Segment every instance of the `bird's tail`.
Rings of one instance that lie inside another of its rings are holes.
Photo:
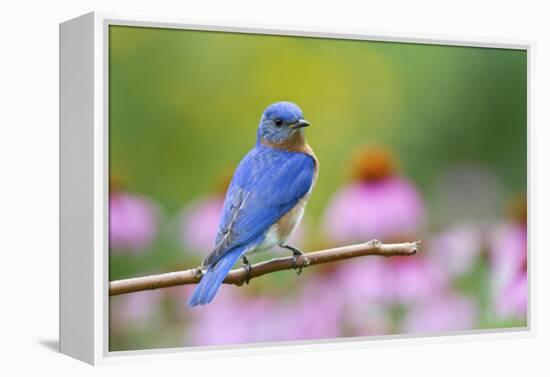
[[[209,267],[193,292],[187,304],[190,308],[197,305],[204,305],[210,303],[213,299],[226,276],[229,272],[231,268],[242,254],[244,250],[240,248],[237,248],[224,256],[213,265]]]

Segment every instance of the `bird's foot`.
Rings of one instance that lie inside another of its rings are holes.
[[[301,275],[303,268],[309,264],[308,261],[307,257],[304,257],[305,253],[298,248],[295,247],[290,245],[282,244],[281,247],[289,250],[292,251],[293,255],[292,260],[292,266],[295,271],[296,271],[297,275]],[[303,256],[303,262],[298,266],[297,260],[299,256]]]
[[[245,276],[245,282],[248,286],[250,280],[252,267],[251,266],[250,262],[248,260],[245,256],[242,257],[243,261],[243,266],[245,270],[246,275]]]

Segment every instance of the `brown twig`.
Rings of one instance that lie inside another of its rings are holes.
[[[384,244],[377,240],[372,240],[365,243],[329,249],[308,253],[298,257],[296,261],[297,266],[309,267],[313,265],[332,262],[340,260],[370,255],[387,256],[399,256],[414,255],[418,250],[420,241],[391,244]],[[109,296],[181,285],[194,284],[199,282],[203,274],[200,268],[192,269],[134,278],[113,281],[109,283]],[[249,280],[272,272],[294,269],[292,257],[284,257],[269,260],[252,265],[249,275]],[[242,285],[248,276],[244,268],[238,268],[230,271],[224,281],[225,284]]]

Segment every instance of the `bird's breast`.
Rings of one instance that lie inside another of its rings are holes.
[[[286,151],[291,152],[296,152],[305,154],[309,156],[313,159],[314,163],[314,176],[313,185],[317,178],[319,171],[319,162],[312,148],[305,140],[304,136],[302,132],[298,132],[291,137],[284,141],[279,143],[273,143],[266,140],[262,138],[260,143],[269,147]]]
[[[285,242],[290,236],[299,224],[303,216],[309,195],[309,193],[297,203],[295,207],[294,207],[284,215],[266,231],[263,241],[257,246],[247,252],[248,254],[257,252],[266,251]]]
[[[286,241],[290,236],[302,220],[309,195],[309,193],[304,197],[289,211],[278,220],[274,225],[278,234],[278,235],[282,242]]]

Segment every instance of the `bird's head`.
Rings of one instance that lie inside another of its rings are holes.
[[[263,112],[258,131],[258,142],[266,142],[269,144],[282,144],[296,136],[303,133],[303,128],[309,126],[309,122],[303,118],[301,109],[296,104],[289,102],[283,101],[272,104]]]

